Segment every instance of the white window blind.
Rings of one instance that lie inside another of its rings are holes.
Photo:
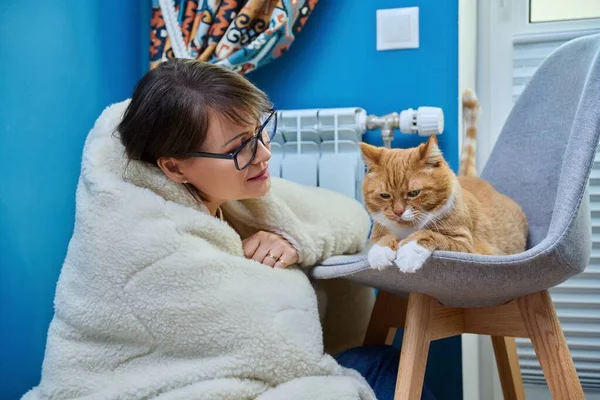
[[[598,150],[590,180],[589,192],[593,230],[592,236],[593,246],[589,265],[583,273],[550,290],[551,296],[556,309],[582,384],[585,388],[596,389],[600,388],[600,150]],[[600,32],[600,31],[578,31],[516,36],[513,42],[512,97],[514,103],[535,71],[548,55],[562,44],[577,37]],[[517,339],[518,354],[524,381],[528,383],[543,384],[545,380],[529,339]]]

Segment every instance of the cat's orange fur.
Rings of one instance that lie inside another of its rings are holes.
[[[495,190],[490,184],[476,177],[475,160],[476,126],[479,104],[474,94],[468,90],[463,97],[463,105],[466,136],[458,178],[451,170],[441,154],[436,137],[432,135],[427,142],[415,148],[407,149],[387,149],[361,144],[362,153],[369,170],[362,185],[366,207],[374,219],[374,226],[371,238],[372,247],[369,254],[369,260],[374,268],[383,268],[395,263],[404,272],[412,272],[419,269],[434,249],[493,255],[512,254],[525,250],[528,228],[526,218],[520,207],[511,199]]]

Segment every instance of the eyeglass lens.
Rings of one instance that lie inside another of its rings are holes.
[[[253,160],[257,151],[258,140],[261,140],[265,146],[269,146],[276,132],[277,119],[275,114],[273,115],[263,128],[259,135],[249,140],[237,154],[237,165],[240,170],[246,168]],[[265,120],[271,114],[267,114],[261,122],[261,126]]]

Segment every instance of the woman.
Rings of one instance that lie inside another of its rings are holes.
[[[276,116],[266,96],[240,76],[219,66],[193,61],[171,60],[148,73],[139,83],[131,100],[108,107],[99,118],[86,140],[77,195],[76,225],[57,287],[54,319],[51,323],[40,385],[25,395],[24,399],[146,399],[372,399],[376,395],[358,371],[340,366],[324,349],[315,293],[302,269],[335,254],[361,251],[369,229],[369,219],[359,204],[343,196],[317,188],[309,188],[268,177],[269,144],[276,130]],[[376,388],[386,386],[378,398],[391,398],[398,352],[386,349],[353,350],[339,357],[360,369]],[[377,372],[365,357],[381,366],[380,359],[391,363],[383,375]]]

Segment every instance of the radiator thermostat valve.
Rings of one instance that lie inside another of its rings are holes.
[[[400,116],[399,127],[401,132],[407,134],[416,133],[422,136],[436,135],[442,133],[444,129],[444,115],[442,109],[437,107],[427,107],[423,106],[415,110],[411,108],[401,111]]]

